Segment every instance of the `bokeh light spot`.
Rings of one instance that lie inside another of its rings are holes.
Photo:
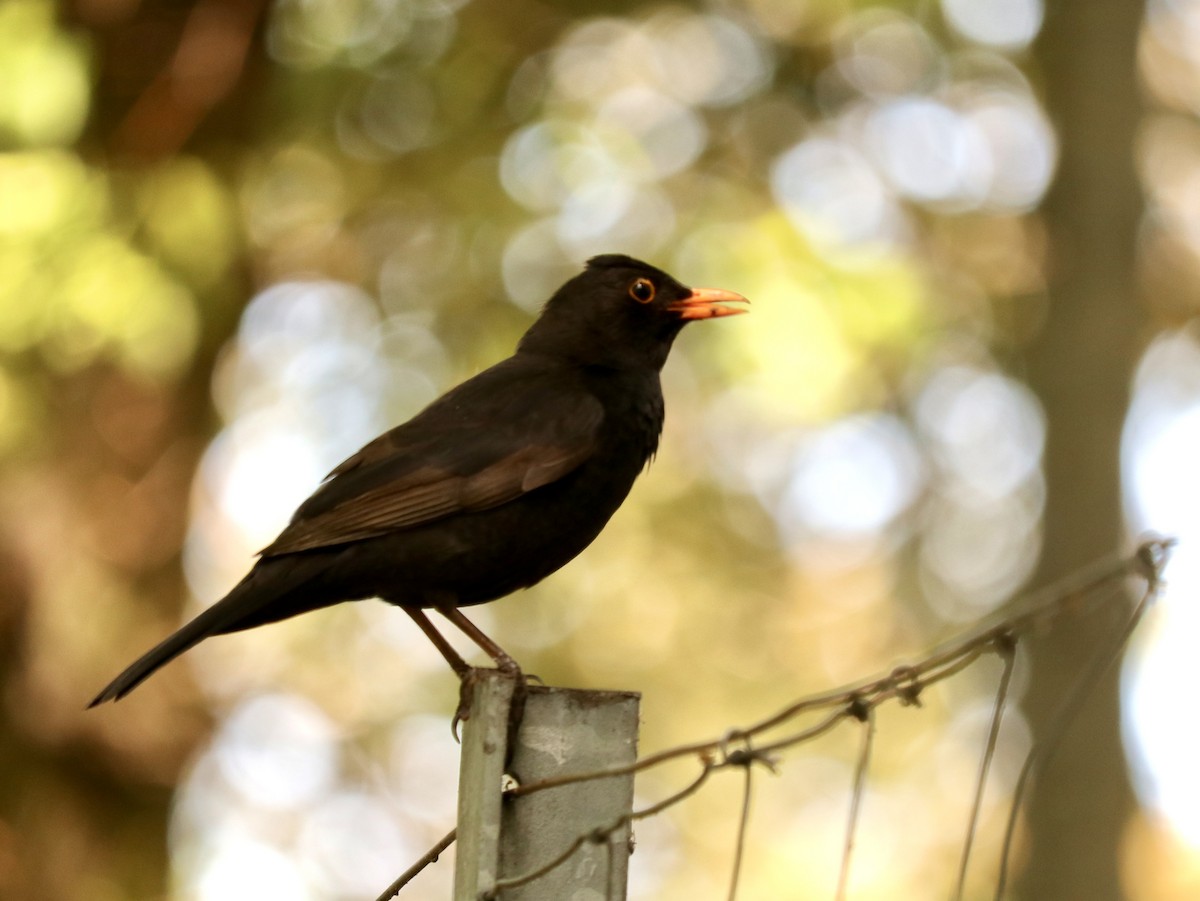
[[[296,859],[265,843],[243,836],[230,836],[228,841],[221,843],[207,860],[202,863],[196,876],[195,890],[198,901],[257,901],[269,897],[287,898],[291,901],[315,901],[315,897]]]
[[[898,235],[898,212],[874,168],[863,154],[844,142],[829,138],[810,138],[795,146],[780,157],[772,168],[771,183],[776,200],[801,232],[818,246],[872,242],[890,242]]]
[[[298,696],[278,694],[253,696],[242,701],[224,720],[214,739],[214,751],[220,770],[233,788],[252,804],[273,809],[294,809],[310,803],[330,786],[335,774],[337,760],[336,725],[310,702]]]
[[[942,6],[950,23],[964,36],[976,41],[1012,51],[1022,49],[1033,41],[1041,27],[1043,16],[1043,0],[942,0]]]
[[[817,433],[800,447],[791,481],[782,499],[780,515],[785,528],[793,533],[809,531],[837,536],[852,536],[879,532],[904,511],[918,493],[923,480],[922,467],[910,434],[898,419],[882,415],[846,418]]]
[[[901,193],[917,201],[949,201],[973,193],[969,178],[972,160],[979,157],[981,138],[956,111],[935,100],[909,97],[885,103],[871,118],[872,148],[892,184]]]
[[[26,146],[68,145],[78,137],[86,121],[91,93],[85,44],[58,30],[56,4],[45,2],[9,2],[0,5],[0,130],[8,140]]]
[[[837,52],[836,66],[839,73],[859,91],[871,97],[886,97],[914,93],[934,78],[939,66],[937,49],[926,31],[910,18],[894,10],[876,7],[867,9],[851,17],[843,27],[835,45]]]

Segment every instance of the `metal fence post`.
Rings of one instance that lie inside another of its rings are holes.
[[[559,865],[525,884],[500,890],[497,901],[559,901],[576,897],[608,901],[625,900],[631,827],[621,819],[632,811],[633,775],[588,780],[502,801],[501,781],[505,768],[508,711],[511,702],[512,682],[489,671],[475,686],[474,706],[464,732],[460,786],[455,901],[480,901],[499,879],[512,879],[545,867],[583,837],[575,851]],[[635,761],[640,695],[628,692],[590,691],[530,685],[507,771],[520,785],[631,764]]]

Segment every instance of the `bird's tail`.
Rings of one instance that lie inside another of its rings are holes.
[[[107,701],[115,701],[125,696],[161,667],[209,636],[234,631],[248,627],[247,619],[261,618],[262,610],[280,599],[280,595],[286,592],[286,587],[272,585],[273,579],[265,578],[260,568],[256,568],[221,600],[204,611],[130,665],[98,694],[87,706],[91,708]]]

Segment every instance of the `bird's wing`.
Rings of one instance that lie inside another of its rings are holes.
[[[300,507],[288,527],[261,554],[267,557],[349,543],[424,524],[461,512],[478,511],[504,504],[567,475],[593,455],[604,414],[600,402],[588,393],[570,393],[568,405],[553,383],[535,381],[531,385],[505,379],[488,391],[467,383],[407,423],[373,441],[336,468],[319,490]]]

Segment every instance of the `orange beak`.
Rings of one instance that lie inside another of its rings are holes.
[[[681,320],[696,320],[735,315],[749,312],[748,310],[720,305],[726,303],[736,303],[749,304],[748,299],[738,293],[717,289],[697,288],[692,290],[691,295],[668,305],[667,309],[678,314]]]

